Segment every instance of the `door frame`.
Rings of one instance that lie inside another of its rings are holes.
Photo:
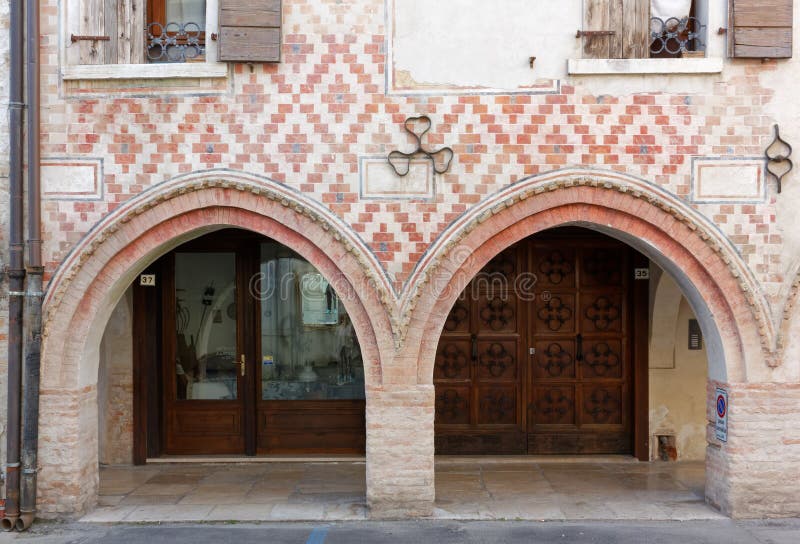
[[[365,401],[357,399],[297,400],[269,401],[260,398],[261,363],[261,328],[260,303],[250,300],[249,283],[252,274],[259,272],[260,243],[273,240],[256,233],[232,228],[214,232],[180,245],[146,268],[141,274],[156,274],[156,288],[140,286],[138,274],[132,286],[133,296],[132,319],[133,355],[133,464],[145,464],[148,459],[164,455],[166,437],[164,389],[167,383],[161,361],[165,360],[166,350],[164,339],[174,334],[165,304],[169,299],[166,290],[174,287],[174,274],[170,274],[170,262],[176,252],[206,252],[225,251],[237,253],[237,317],[239,324],[239,348],[245,353],[247,378],[242,389],[244,437],[245,443],[244,455],[281,454],[363,454],[366,448]],[[309,447],[297,446],[294,438],[304,435],[309,438]],[[272,430],[267,438],[277,438],[277,445],[268,445],[263,430],[268,427]]]

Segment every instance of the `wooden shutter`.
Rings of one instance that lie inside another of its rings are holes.
[[[650,2],[643,0],[585,0],[584,7],[583,30],[588,32],[599,31],[614,31],[613,35],[608,36],[596,35],[583,35],[583,52],[585,58],[608,59],[636,59],[649,57],[650,51]]]
[[[729,9],[729,28],[728,35],[730,56],[741,58],[792,58],[793,0],[730,0]]]
[[[80,0],[69,5],[77,9],[77,13],[70,13],[72,34],[86,37],[91,36],[107,36],[109,40],[80,40],[73,43],[68,39],[68,56],[71,64],[114,64],[141,63],[145,61],[144,36],[143,32],[144,26],[145,9],[143,0]]]
[[[589,35],[583,36],[584,54],[585,58],[645,58],[649,56],[650,10],[650,3],[646,0],[585,0],[584,31],[614,31],[614,35]]]
[[[253,62],[276,62],[280,60],[281,37],[281,0],[219,0],[220,9],[219,24],[220,28],[219,39],[219,60],[224,61]]]

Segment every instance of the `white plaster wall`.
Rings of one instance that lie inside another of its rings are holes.
[[[99,462],[105,464],[131,464],[133,459],[133,383],[132,368],[133,364],[132,345],[132,289],[128,290],[116,306],[106,327],[100,347],[100,363],[98,381],[98,434]]]
[[[706,439],[706,385],[708,377],[707,350],[689,351],[688,346],[688,322],[695,317],[689,305],[669,275],[658,271],[651,280],[651,294],[660,293],[651,297],[651,317],[649,391],[649,405],[651,458],[657,459],[658,445],[655,437],[659,435],[675,435],[678,460],[701,460],[705,459]],[[665,319],[675,320],[671,327],[664,323]],[[664,338],[665,334],[672,338]]]
[[[450,0],[442,3],[429,0],[389,0],[390,16],[394,17],[393,51],[395,72],[405,73],[418,84],[454,87],[501,89],[516,89],[534,85],[537,80],[561,78],[566,75],[566,59],[578,56],[581,43],[574,35],[582,24],[582,0],[557,1],[495,0],[489,3],[479,0]],[[532,70],[529,64],[530,56],[537,57]]]
[[[797,152],[800,141],[800,103],[797,99],[798,85],[797,75],[800,71],[800,54],[797,49],[800,42],[800,2],[794,2],[794,23],[793,32],[794,53],[793,58],[779,61],[776,70],[758,72],[760,84],[770,90],[771,98],[764,105],[764,114],[773,118],[780,126],[781,137],[793,145],[795,150],[792,158],[797,166]],[[783,192],[777,196],[777,221],[782,230],[784,249],[783,254],[786,258],[785,267],[788,276],[796,275],[800,266],[800,215],[797,211],[800,200],[800,174],[796,165],[794,170],[783,179]],[[800,365],[793,365],[792,378],[796,380],[800,379]]]
[[[663,91],[675,93],[696,92],[711,93],[715,82],[723,78],[720,74],[693,75],[679,74],[656,74],[640,76],[628,74],[574,77],[567,77],[567,59],[582,59],[582,39],[576,38],[576,32],[583,27],[584,0],[555,1],[496,0],[488,4],[479,0],[451,0],[447,2],[432,2],[428,0],[388,0],[391,32],[391,70],[396,88],[412,87],[460,90],[476,89],[521,91],[545,80],[559,80],[584,87],[594,94],[625,95],[634,93]],[[712,30],[727,26],[727,0],[700,1],[699,14],[707,20],[706,48],[708,57],[721,58],[726,56],[726,37]],[[533,69],[528,63],[531,56],[536,57]]]

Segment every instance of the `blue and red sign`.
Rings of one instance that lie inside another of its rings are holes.
[[[716,414],[715,435],[718,440],[725,442],[727,441],[727,423],[728,401],[727,391],[718,387],[716,390]]]

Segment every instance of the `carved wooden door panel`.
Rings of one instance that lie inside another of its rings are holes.
[[[438,346],[434,372],[436,395],[436,452],[444,454],[501,454],[524,453],[526,449],[524,411],[524,364],[520,364],[524,341],[520,332],[525,330],[525,307],[517,295],[514,286],[524,260],[524,248],[513,247],[503,252],[490,262],[465,290],[449,314]]]
[[[628,296],[630,252],[627,246],[605,237],[576,239],[549,239],[537,236],[531,243],[529,267],[537,274],[537,298],[530,310],[529,343],[535,350],[529,357],[530,366],[528,388],[528,452],[534,454],[559,453],[631,453],[632,447],[631,346],[629,300]]]

